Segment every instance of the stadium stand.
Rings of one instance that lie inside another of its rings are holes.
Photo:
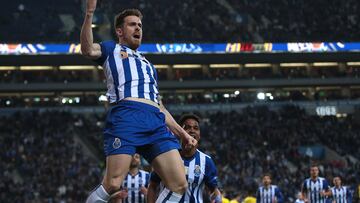
[[[341,175],[346,185],[355,186],[360,177],[360,165],[347,160],[343,162],[339,161],[328,162],[321,158],[309,157],[298,152],[300,147],[317,144],[332,149],[345,158],[348,154],[360,159],[359,140],[352,139],[360,129],[360,124],[351,116],[344,118],[310,116],[296,106],[283,107],[279,110],[271,110],[265,106],[260,107],[248,107],[239,111],[207,113],[203,115],[201,148],[213,157],[218,166],[222,187],[231,198],[239,194],[243,195],[255,192],[262,173],[269,172],[273,175],[274,182],[280,186],[288,202],[293,201],[296,193],[300,188],[301,183],[308,174],[309,161],[316,161],[321,163],[322,174],[329,180],[335,175]],[[1,127],[2,131],[0,152],[4,160],[1,164],[1,179],[6,181],[2,184],[1,202],[8,202],[7,197],[14,196],[21,202],[58,202],[62,201],[71,202],[78,202],[83,201],[87,193],[101,177],[103,165],[94,158],[90,157],[76,140],[80,139],[87,143],[98,157],[102,157],[102,141],[101,136],[104,118],[105,114],[76,114],[54,111],[49,112],[30,111],[19,112],[9,116],[2,117]],[[36,121],[36,125],[28,120]]]
[[[138,8],[142,10],[145,16],[144,21],[145,42],[172,42],[177,41],[196,42],[265,42],[320,41],[359,41],[359,17],[357,13],[360,4],[355,0],[349,0],[341,3],[334,1],[329,2],[324,0],[313,2],[314,1],[277,0],[269,2],[265,0],[253,1],[220,0],[216,1],[206,0],[200,1],[178,0],[170,2],[163,0],[147,1],[143,0],[133,1],[109,1],[100,1],[99,9],[94,22],[97,26],[96,39],[102,39],[112,37],[104,34],[104,30],[110,27],[103,25],[113,21],[113,15],[125,8]],[[55,0],[49,1],[41,0],[31,3],[21,0],[15,0],[8,3],[0,8],[0,21],[2,25],[0,32],[3,41],[10,42],[31,42],[35,43],[54,42],[79,42],[79,26],[82,20],[82,13],[79,9],[84,1],[78,0],[64,0],[61,5],[54,7],[49,5],[57,4]],[[201,10],[201,15],[197,14]]]

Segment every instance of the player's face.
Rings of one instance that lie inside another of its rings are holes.
[[[196,120],[192,119],[189,119],[185,120],[185,121],[183,125],[184,130],[191,136],[194,137],[198,142],[200,139],[200,129],[199,124]]]
[[[318,167],[311,167],[310,169],[310,173],[311,177],[316,178],[317,178],[319,174],[319,170]]]
[[[262,180],[264,185],[267,186],[271,184],[271,178],[268,176],[264,176]]]
[[[341,179],[339,177],[335,177],[333,180],[333,184],[336,186],[341,186]]]
[[[116,31],[120,39],[120,42],[128,46],[132,49],[135,50],[140,46],[142,39],[142,23],[139,17],[135,16],[128,16],[124,18],[124,23],[122,27],[121,28],[117,28]]]
[[[183,128],[187,133],[198,141],[200,140],[200,127],[198,122],[194,119],[186,119],[184,123],[182,127],[183,127]],[[184,149],[185,149],[183,145],[182,147]]]
[[[131,165],[132,169],[134,167],[138,167],[140,164],[140,155],[138,154],[134,154],[132,158]]]

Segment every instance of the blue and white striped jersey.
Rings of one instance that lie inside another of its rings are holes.
[[[158,97],[159,94],[157,80],[157,73],[155,67],[137,51],[135,51],[123,45],[117,44],[113,41],[107,41],[100,43],[102,55],[99,59],[94,61],[103,67],[106,78],[107,88],[107,92],[106,94],[110,103],[117,102],[128,97],[143,98],[151,100],[159,104]]]
[[[211,189],[217,188],[218,186],[217,170],[213,161],[211,157],[202,152],[198,150],[197,151],[194,156],[190,158],[183,158],[186,173],[186,177],[188,184],[188,188],[185,194],[182,198],[180,202],[193,203],[203,203],[203,192],[206,186]],[[160,183],[161,179],[156,173],[152,172],[150,180],[155,182]],[[160,187],[163,187],[162,183]]]
[[[320,195],[321,190],[322,191],[325,191],[329,189],[329,185],[326,179],[322,178],[323,177],[319,177],[315,180],[313,180],[310,178],[306,179],[303,184],[303,191],[307,193],[307,197],[309,201],[309,203],[325,203],[326,197]]]
[[[263,186],[259,187],[257,191],[256,200],[257,203],[273,203],[277,202],[278,203],[282,203],[283,201],[283,196],[281,192],[278,187],[279,186],[273,185],[271,185],[267,188]]]
[[[128,191],[128,197],[123,200],[123,203],[145,203],[146,201],[146,196],[143,196],[145,195],[141,193],[141,187],[143,187],[147,188],[149,184],[149,180],[150,176],[149,172],[144,171],[140,169],[137,175],[133,176],[129,173],[125,178],[123,182],[122,188],[127,189]]]
[[[349,189],[346,187],[342,186],[338,188],[334,187],[331,188],[332,196],[332,200],[336,203],[351,203],[351,193]]]

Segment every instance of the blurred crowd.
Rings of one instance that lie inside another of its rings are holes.
[[[261,42],[338,41],[359,41],[359,4],[358,0],[338,1],[315,1],[277,0],[272,1],[260,0],[256,1],[246,0],[242,1],[230,0],[213,1],[209,0],[196,1],[184,0],[169,1],[163,0],[156,0],[150,1],[142,0],[128,1],[122,0],[98,1],[98,7],[94,21],[95,27],[95,38],[99,40],[110,37],[106,32],[110,32],[114,15],[126,8],[139,8],[144,14],[144,42]],[[64,0],[60,6],[55,0],[39,0],[31,2],[19,0],[9,2],[0,8],[0,23],[2,27],[0,34],[4,42],[79,42],[79,33],[82,22],[85,0]]]
[[[0,202],[53,203],[57,202],[70,203],[84,202],[84,199],[90,190],[98,184],[102,176],[102,170],[99,163],[92,159],[84,153],[80,144],[75,141],[76,132],[74,123],[75,119],[73,115],[63,112],[42,112],[20,112],[10,116],[1,117],[0,127],[1,131],[0,136],[0,155],[2,160],[0,163]]]
[[[173,69],[171,72],[167,69],[157,69],[157,73],[160,81],[179,81],[204,80],[210,80],[214,81],[225,80],[248,79],[248,80],[265,79],[287,79],[310,78],[316,79],[335,78],[360,78],[360,70],[359,66],[350,66],[341,69],[337,67],[313,67],[309,68],[303,67],[293,67],[277,68],[275,69],[271,67],[257,68],[210,68],[205,71],[198,68]],[[63,83],[71,83],[75,82],[79,83],[86,82],[104,82],[105,78],[103,70],[98,69],[94,70],[38,70],[34,71],[16,70],[10,70],[0,71],[0,83],[22,83],[26,84],[31,83],[42,83],[46,82]]]
[[[265,106],[259,107],[249,107],[239,111],[208,113],[201,115],[202,138],[200,144],[201,149],[212,156],[217,166],[222,190],[226,192],[228,198],[243,198],[247,195],[255,195],[256,190],[260,183],[262,173],[272,173],[274,184],[278,184],[283,192],[287,202],[293,202],[303,180],[309,176],[309,164],[314,161],[320,164],[321,175],[327,178],[330,183],[333,176],[338,175],[342,177],[344,184],[353,188],[360,180],[360,163],[349,159],[349,154],[359,161],[360,155],[358,133],[360,129],[360,123],[352,114],[344,118],[309,116],[305,111],[294,106],[287,106],[275,111]],[[1,118],[0,154],[2,158],[0,166],[0,179],[4,181],[0,185],[0,202],[28,202],[32,203],[43,202],[83,202],[87,193],[101,180],[104,156],[102,152],[102,132],[105,114],[72,114],[68,112],[52,111],[25,111],[9,115]],[[328,147],[343,157],[344,160],[325,161],[322,157],[314,157],[300,153],[299,147],[319,144]],[[97,161],[93,156],[89,156],[88,150],[95,154],[102,161]],[[86,149],[80,144],[79,140],[87,145]],[[179,114],[174,117],[179,118]]]

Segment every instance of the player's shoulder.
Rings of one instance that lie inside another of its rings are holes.
[[[141,169],[139,171],[143,174],[147,175],[151,174],[149,172]]]
[[[113,40],[108,40],[100,42],[101,45],[110,47],[111,46],[116,46],[116,42]]]
[[[327,182],[327,180],[323,177],[319,177],[317,178],[321,181],[323,181]]]
[[[201,156],[205,156],[205,158],[211,159],[213,158],[209,155],[203,152],[198,149],[197,150],[200,156],[203,155]]]

